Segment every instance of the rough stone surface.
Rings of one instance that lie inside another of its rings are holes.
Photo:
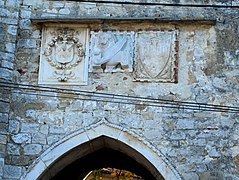
[[[5,165],[4,168],[4,178],[15,179],[13,178],[17,179],[20,178],[22,172],[22,168],[17,166]]]
[[[23,133],[19,133],[19,134],[12,136],[12,139],[15,143],[20,144],[27,143],[28,142],[29,143],[31,139],[31,136],[28,134]]]
[[[137,134],[139,139],[147,145],[151,145],[162,154],[183,179],[214,178],[216,173],[228,180],[239,179],[239,123],[238,119],[239,75],[239,15],[238,8],[187,7],[123,5],[115,4],[88,3],[72,1],[24,0],[0,0],[0,80],[28,85],[38,85],[40,56],[46,57],[41,50],[44,23],[36,23],[42,21],[60,24],[73,24],[88,28],[96,34],[100,32],[117,34],[110,40],[115,43],[122,39],[123,32],[148,35],[145,42],[151,43],[157,51],[159,56],[167,55],[168,49],[156,45],[158,37],[166,32],[177,31],[177,37],[172,45],[174,49],[170,56],[174,64],[169,70],[163,63],[158,67],[153,66],[156,61],[149,63],[141,62],[159,72],[159,67],[165,67],[164,71],[160,72],[160,78],[164,79],[169,71],[174,73],[174,81],[161,83],[155,74],[142,65],[138,68],[140,76],[147,77],[147,81],[141,82],[135,76],[135,59],[148,58],[150,62],[155,56],[151,54],[137,55],[136,48],[143,49],[136,46],[132,39],[135,48],[132,52],[133,67],[128,71],[115,62],[111,64],[122,71],[105,70],[110,64],[101,63],[97,70],[89,63],[88,84],[83,86],[73,85],[63,86],[61,82],[52,88],[61,88],[71,90],[77,90],[69,93],[59,90],[53,92],[41,91],[28,92],[24,89],[15,89],[8,93],[0,91],[0,179],[20,179],[25,171],[29,172],[34,161],[50,148],[54,147],[66,137],[78,131],[91,133],[87,128],[98,122],[106,121],[132,134]],[[89,36],[86,40],[86,50],[85,54],[90,62],[94,56],[96,62],[99,54],[103,55],[107,52],[112,55],[104,43],[104,37],[100,41],[100,45],[94,46],[92,42],[97,43],[97,39],[93,41]],[[189,4],[233,6],[239,5],[236,0],[204,1],[165,0],[160,3]],[[86,17],[115,18],[140,18],[145,20],[122,21],[118,20],[80,21]],[[204,111],[205,103],[220,105],[216,107],[217,111]],[[237,107],[237,112],[218,112],[224,106]],[[148,106],[149,99],[163,99],[158,106]],[[134,97],[148,97],[140,102],[135,101]],[[191,106],[182,105],[180,101],[192,102]],[[105,99],[105,93],[114,94]],[[91,91],[90,95],[84,96],[86,91]],[[170,165],[165,166],[165,172],[169,170]],[[158,19],[154,21],[146,20],[150,18]],[[176,100],[174,104],[164,104]],[[134,140],[130,138],[130,143],[135,144]],[[116,135],[112,132],[113,136],[117,138],[121,135]],[[144,43],[137,42],[144,47]],[[103,128],[102,135],[106,133]],[[156,2],[149,0],[145,2]]]
[[[24,154],[29,155],[36,155],[40,153],[42,149],[42,146],[38,144],[28,144],[30,145],[26,145],[24,148]]]

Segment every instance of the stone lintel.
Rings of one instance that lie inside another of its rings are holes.
[[[181,22],[188,24],[197,22],[199,24],[211,25],[215,25],[218,19],[214,18],[207,18],[209,19],[203,18],[181,18],[183,19],[177,18],[173,19],[171,18],[151,17],[110,17],[104,16],[100,17],[88,16],[78,17],[80,16],[75,17],[71,16],[49,17],[44,16],[44,17],[37,16],[31,18],[31,22],[34,24],[54,23],[67,23],[71,22],[78,23],[94,23],[98,24],[107,22],[118,21],[122,22],[126,21],[137,22],[145,21],[161,23],[173,23],[177,24],[178,23],[183,23]]]

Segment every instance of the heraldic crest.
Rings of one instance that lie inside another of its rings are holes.
[[[71,69],[76,66],[81,62],[84,57],[84,50],[82,42],[81,43],[77,37],[77,36],[80,32],[67,28],[62,28],[64,29],[59,29],[55,32],[51,32],[52,36],[53,36],[44,51],[44,54],[47,58],[47,60],[51,66],[55,68],[53,75],[56,78],[61,82],[65,82],[70,78],[74,78],[75,74],[74,73]]]

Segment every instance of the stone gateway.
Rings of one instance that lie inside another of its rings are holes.
[[[30,180],[83,179],[94,172],[100,173],[104,169],[116,169],[135,174],[135,178],[151,180],[202,180],[211,179],[230,180],[239,179],[239,80],[239,3],[235,0],[185,1],[181,0],[145,1],[122,0],[106,1],[30,0],[0,0],[0,14],[1,18],[0,33],[0,180]]]

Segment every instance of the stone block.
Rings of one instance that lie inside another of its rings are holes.
[[[171,137],[170,135],[170,139],[175,140],[181,140],[186,138],[186,136],[184,132],[180,131],[174,132],[176,131],[172,132]]]
[[[224,180],[224,176],[223,173],[215,170],[216,171],[207,171],[200,174],[200,178],[198,179],[203,180]]]
[[[11,25],[17,25],[18,23],[18,19],[14,18],[2,18],[2,23],[8,24]],[[13,27],[10,27],[10,31],[8,27],[8,30],[11,32],[10,34],[15,31],[11,29]],[[11,34],[15,36],[18,34],[14,33],[16,34]]]
[[[45,135],[47,135],[49,131],[49,126],[47,125],[42,125],[41,127],[40,125],[40,129],[39,132]]]
[[[27,123],[22,123],[21,132],[30,133],[34,133],[39,131],[39,124]]]
[[[22,156],[24,155],[18,156],[13,156],[15,155],[11,156],[11,161],[14,165],[21,166],[26,166],[30,165],[31,161],[31,158],[28,156]]]
[[[4,168],[4,178],[15,179],[21,178],[20,177],[22,172],[22,168],[17,166],[7,165],[5,165]]]
[[[20,39],[18,42],[18,47],[21,48],[30,48],[28,49],[36,48],[37,47],[36,40],[34,39]]]
[[[25,5],[30,6],[41,7],[43,4],[43,0],[24,0],[23,3]]]
[[[68,8],[63,8],[65,9],[60,9],[59,12],[59,14],[63,14],[67,15],[71,13],[70,9]]]
[[[20,129],[20,125],[19,121],[15,120],[9,120],[9,132],[12,133],[18,133]]]
[[[220,158],[222,156],[221,151],[220,153],[217,149],[216,151],[216,148],[211,148],[208,152],[208,156],[211,158]]]
[[[0,113],[0,123],[7,123],[8,121],[8,114],[6,113]]]
[[[5,43],[5,49],[7,52],[14,53],[15,51],[15,44],[11,43],[7,43],[6,45]]]
[[[67,112],[65,113],[64,114],[64,125],[75,125],[80,127],[82,126],[83,118],[83,114],[79,112]]]
[[[6,2],[6,6],[9,7],[14,7],[15,8],[20,6],[20,4],[21,0],[7,0]]]
[[[40,30],[35,30],[32,32],[32,36],[30,37],[34,38],[39,39],[41,34]]]
[[[4,123],[0,123],[0,132],[4,134],[8,133],[8,124]]]
[[[7,16],[8,10],[3,8],[0,8],[0,16],[4,16],[2,17]]]
[[[11,81],[13,77],[13,71],[5,68],[1,68],[0,66],[0,79],[8,80],[8,81],[10,80]],[[8,107],[9,109],[9,105],[7,105],[7,103],[0,102],[0,112],[7,112],[9,111]],[[6,104],[3,106],[1,105]]]
[[[13,62],[14,60],[14,54],[10,53],[0,52],[0,59],[9,60],[7,61]]]
[[[60,135],[49,135],[47,138],[47,144],[50,145],[51,145],[59,140],[61,137]]]
[[[64,118],[63,114],[64,115],[62,111],[57,110],[53,112],[47,111],[49,112],[39,112],[37,115],[37,119],[39,123],[48,124],[55,124],[53,125],[62,124],[63,122],[63,116]]]
[[[97,108],[97,106],[96,104],[98,103],[95,101],[84,101],[83,104],[84,102],[83,107],[83,109],[87,111],[93,110]],[[102,108],[103,107],[98,107],[98,108]]]
[[[104,109],[105,110],[114,111],[119,110],[119,104],[117,103],[111,103],[109,102],[105,104]]]
[[[19,11],[15,11],[12,9],[8,11],[7,12],[7,17],[16,18],[18,18],[19,13],[17,12]]]
[[[52,2],[52,6],[55,8],[62,8],[66,5],[65,4],[64,2],[56,1],[57,2]]]
[[[62,134],[66,133],[63,127],[59,126],[50,126],[49,129],[49,133],[52,134]]]
[[[0,143],[2,144],[6,144],[7,140],[7,136],[5,135],[1,135],[0,133]]]
[[[29,144],[25,146],[24,147],[24,154],[27,155],[35,155],[39,154],[42,150],[42,146],[39,144]]]
[[[3,177],[3,173],[4,163],[4,158],[0,158],[0,179],[2,175]]]
[[[1,61],[1,66],[8,69],[13,70],[14,66],[14,63],[4,60]]]
[[[45,9],[42,11],[50,15],[51,14],[56,14],[54,15],[58,14],[58,10],[54,8],[50,9],[49,8]]]
[[[66,111],[78,111],[82,110],[83,106],[83,101],[81,100],[77,100],[73,101],[67,108],[66,106]],[[86,108],[87,110],[87,107]]]
[[[11,138],[14,142],[18,144],[29,143],[31,142],[31,135],[29,134],[24,133],[21,133],[11,136]]]
[[[195,124],[194,120],[188,119],[178,119],[178,120],[176,125],[177,129],[194,129],[194,122]]]
[[[17,35],[17,26],[9,25],[11,26],[8,26],[7,32],[12,35],[15,36]]]
[[[15,155],[20,155],[20,147],[19,146],[14,144],[8,143],[7,146],[7,150],[8,154]]]
[[[27,10],[22,10],[20,14],[20,17],[23,18],[30,18],[31,16],[31,11]]]
[[[21,20],[20,21],[20,28],[23,29],[32,29],[32,27],[30,19],[23,19]]]
[[[43,134],[34,134],[32,137],[32,143],[38,144],[42,144],[42,145],[46,144],[46,136]]]
[[[3,157],[7,156],[6,155],[6,145],[2,144],[0,144],[0,158]]]
[[[36,113],[37,115],[36,110],[32,109],[28,109],[26,112],[26,117],[28,118],[35,119],[36,117]]]

